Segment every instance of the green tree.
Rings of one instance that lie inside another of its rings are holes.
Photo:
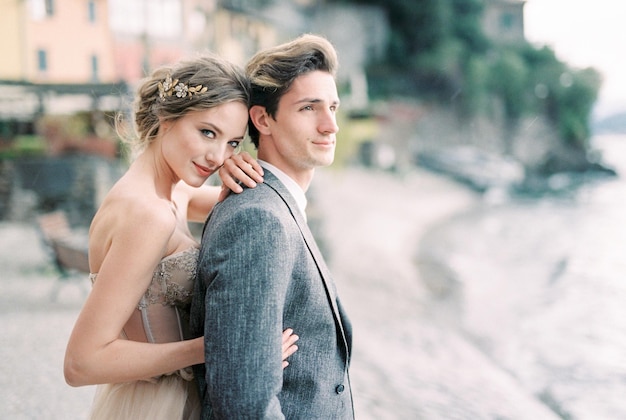
[[[530,111],[544,114],[558,129],[561,137],[567,146],[583,150],[588,146],[588,141],[590,136],[589,119],[601,85],[601,76],[594,68],[581,69],[573,68],[558,60],[553,50],[546,47],[539,49],[526,45],[517,52],[525,61],[529,74],[526,90],[533,93],[533,101],[529,106]]]

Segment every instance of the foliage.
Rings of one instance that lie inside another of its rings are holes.
[[[8,147],[0,149],[0,159],[10,159],[29,156],[41,156],[45,154],[46,146],[44,139],[40,136],[34,135],[20,135],[15,137]]]
[[[37,131],[47,138],[60,137],[68,139],[85,138],[90,132],[90,125],[88,120],[82,114],[64,115],[52,115],[48,114],[39,118],[37,122]]]
[[[589,117],[600,86],[600,77],[594,69],[574,69],[559,61],[550,48],[536,48],[525,42],[507,45],[496,44],[487,39],[482,28],[483,0],[415,0],[410,2],[402,0],[329,0],[327,2],[376,5],[386,11],[391,29],[386,57],[379,62],[370,62],[367,71],[371,95],[376,99],[399,95],[416,97],[454,108],[460,117],[470,118],[478,114],[494,113],[494,103],[502,107],[506,123],[512,130],[524,115],[543,113],[556,126],[567,146],[584,147],[590,134]]]
[[[598,72],[592,68],[580,69],[573,68],[558,60],[552,50],[548,48],[536,49],[526,45],[518,51],[528,70],[528,79],[526,83],[527,98],[533,97],[527,108],[544,114],[558,129],[561,137],[566,145],[580,149],[586,148],[590,135],[589,118],[601,84],[601,78]]]
[[[525,112],[529,98],[527,96],[527,88],[529,77],[529,69],[521,56],[510,50],[502,50],[492,64],[490,73],[489,84],[490,91],[497,95],[503,103],[505,114],[508,121],[514,121],[520,118]]]

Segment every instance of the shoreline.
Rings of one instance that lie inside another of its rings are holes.
[[[356,412],[358,420],[391,419],[460,419],[527,418],[553,420],[559,418],[534,396],[527,394],[514,377],[497,366],[466,336],[455,321],[459,314],[455,293],[460,293],[453,274],[446,269],[446,256],[418,255],[422,239],[447,220],[480,205],[481,196],[444,177],[419,169],[400,175],[353,168],[345,171],[319,170],[312,186],[313,203],[321,219],[322,238],[327,247],[329,266],[335,278],[340,296],[353,325],[354,337],[351,376]]]

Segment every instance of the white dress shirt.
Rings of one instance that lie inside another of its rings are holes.
[[[299,185],[290,177],[282,171],[273,165],[267,162],[262,160],[258,160],[259,164],[265,169],[270,170],[285,186],[289,192],[294,198],[301,213],[306,222],[307,219],[306,213],[307,199],[305,193]]]

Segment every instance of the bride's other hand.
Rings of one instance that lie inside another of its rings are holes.
[[[283,332],[282,339],[282,349],[283,369],[287,367],[289,363],[286,359],[297,351],[298,349],[297,345],[294,343],[300,338],[294,334],[292,329],[288,328]]]

